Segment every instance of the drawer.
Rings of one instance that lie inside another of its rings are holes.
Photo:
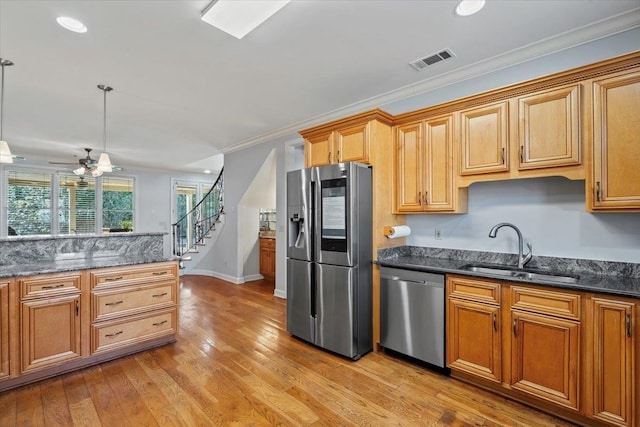
[[[512,285],[510,290],[511,300],[511,308],[516,309],[544,314],[576,320],[580,320],[580,295],[576,293],[552,291],[552,290],[530,288],[517,286]]]
[[[145,341],[174,334],[177,328],[177,308],[156,311],[142,315],[128,317],[122,320],[96,323],[91,326],[91,353],[97,353],[125,347]]]
[[[474,279],[466,277],[454,276],[448,276],[447,285],[448,296],[468,300],[485,303],[496,304],[500,305],[501,283],[487,279]]]
[[[260,238],[260,248],[265,249],[274,249],[275,251],[275,239],[265,238]]]
[[[176,297],[177,287],[174,281],[167,281],[161,283],[104,290],[105,291],[97,291],[92,294],[92,321],[98,321],[130,314],[174,306],[177,301]]]
[[[92,289],[126,285],[133,282],[142,282],[158,278],[165,280],[177,278],[177,263],[160,263],[148,265],[110,268],[90,271],[90,281]]]
[[[70,274],[49,274],[29,277],[19,280],[19,286],[22,299],[38,298],[79,293],[81,290],[81,274],[76,273]]]

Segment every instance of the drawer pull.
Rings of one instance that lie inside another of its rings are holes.
[[[165,320],[160,322],[154,323],[153,322],[153,326],[159,326],[164,324],[167,323],[167,320]]]
[[[53,289],[60,288],[66,286],[63,284],[59,284],[57,285],[48,285],[42,286],[41,290],[42,289]]]
[[[517,319],[514,319],[513,322],[513,332],[514,336],[517,336]]]
[[[118,301],[109,303],[105,303],[105,306],[113,306],[118,305],[123,303],[123,301],[122,300]]]
[[[498,329],[497,328],[497,316],[494,312],[493,317],[493,328],[496,333]]]
[[[105,281],[113,281],[122,280],[123,278],[123,276],[119,276],[117,277],[109,278],[105,278]]]
[[[153,272],[153,274],[154,276],[158,276],[168,274],[168,272],[167,271],[164,271],[160,272]]]
[[[114,337],[123,333],[123,331],[120,331],[116,332],[112,334],[106,334],[105,337]]]
[[[164,292],[164,293],[152,295],[153,298],[162,297],[167,295],[167,292]]]
[[[626,331],[627,337],[631,337],[632,336],[631,323],[631,314],[626,314]]]

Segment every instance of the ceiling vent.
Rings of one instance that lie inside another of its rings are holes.
[[[424,58],[418,59],[413,61],[409,63],[412,67],[419,71],[424,69],[427,67],[437,63],[454,57],[455,56],[451,50],[446,49],[442,51]]]

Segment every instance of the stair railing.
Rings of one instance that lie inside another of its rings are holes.
[[[222,168],[218,177],[213,186],[201,200],[189,212],[172,224],[172,228],[173,254],[180,258],[194,249],[196,246],[204,244],[204,240],[215,227],[224,211],[223,208],[223,174],[224,168]]]

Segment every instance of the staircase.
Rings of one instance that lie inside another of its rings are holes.
[[[216,224],[220,223],[221,217],[224,213],[223,204],[223,168],[211,189],[198,203],[193,209],[175,222],[172,226],[172,254],[178,258],[180,269],[184,268],[184,262],[192,259],[190,254],[198,252],[198,247],[206,245],[206,239],[210,237],[212,232],[216,230]]]

